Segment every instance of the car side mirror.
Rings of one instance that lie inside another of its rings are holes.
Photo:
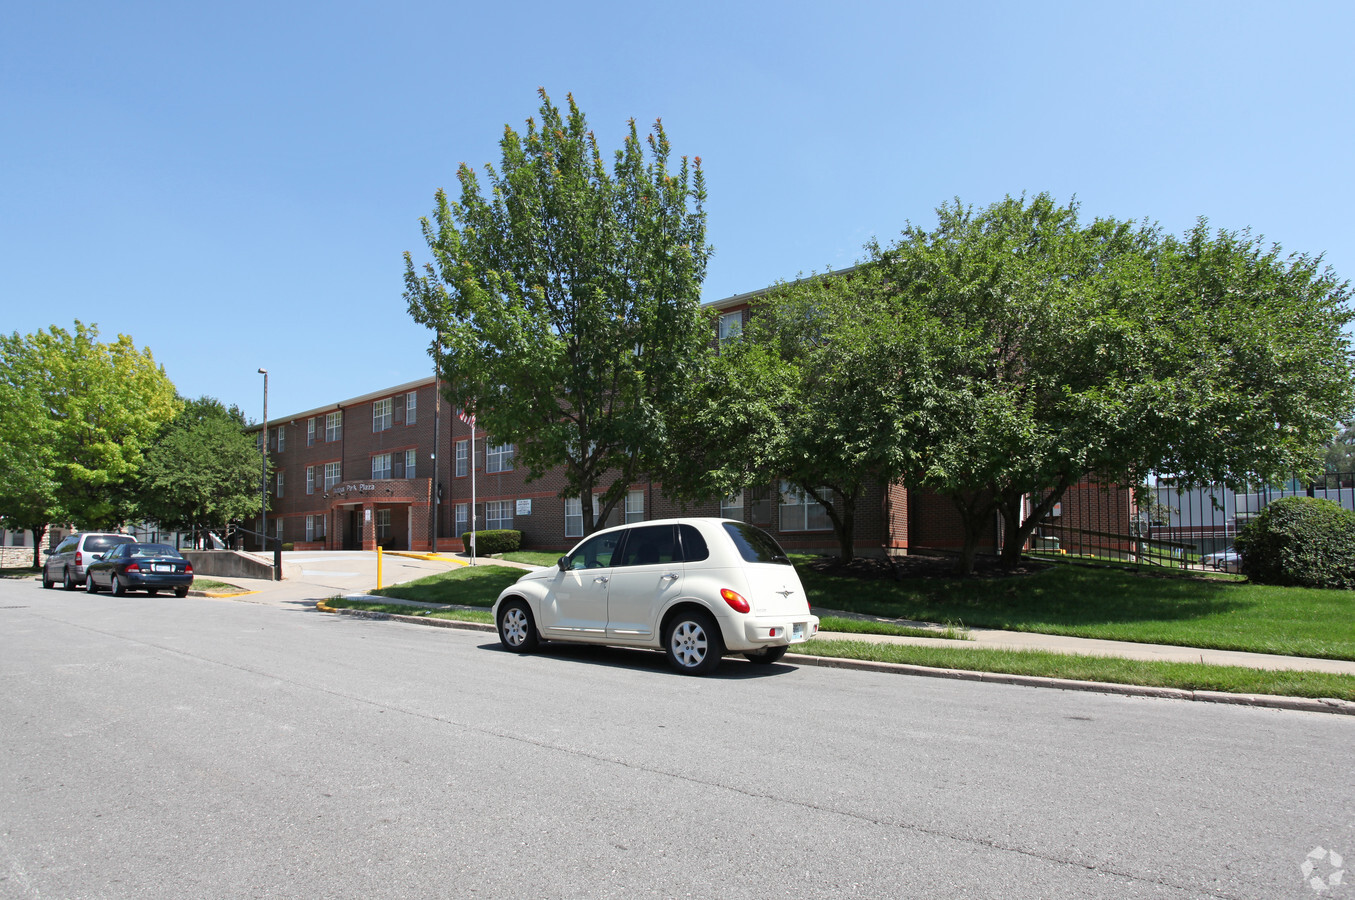
[[[557,561],[558,569],[562,572],[569,571],[569,556],[562,556]]]
[[[105,554],[101,553],[96,553],[91,556],[92,560],[96,561],[104,559]]]

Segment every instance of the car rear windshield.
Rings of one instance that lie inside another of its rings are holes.
[[[118,544],[129,543],[134,543],[135,539],[131,536],[109,535],[101,535],[88,537],[85,542],[85,549],[90,552],[100,552]]]
[[[772,537],[757,527],[741,522],[724,522],[724,528],[733,540],[743,559],[749,562],[772,563],[790,565],[790,561],[784,552]]]
[[[172,546],[160,544],[140,544],[130,550],[130,556],[145,558],[151,557],[156,558],[172,558],[177,559],[182,558],[181,554]]]

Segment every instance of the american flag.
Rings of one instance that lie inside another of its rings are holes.
[[[474,428],[475,422],[475,416],[462,409],[458,409],[457,416],[460,420]]]

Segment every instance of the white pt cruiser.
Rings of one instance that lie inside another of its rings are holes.
[[[682,673],[701,675],[712,672],[726,653],[740,653],[755,663],[770,664],[782,658],[789,645],[810,640],[819,629],[793,565],[773,538],[754,526],[739,521],[711,518],[682,518],[624,525],[600,531],[585,539],[552,568],[528,573],[499,595],[492,611],[503,646],[515,652],[531,652],[543,641],[567,641],[664,649],[672,666]]]

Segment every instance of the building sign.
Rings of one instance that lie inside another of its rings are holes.
[[[359,493],[373,492],[377,489],[374,483],[356,483],[354,484],[342,484],[337,486],[332,489],[332,493],[342,496],[350,492]]]
[[[531,509],[532,503],[531,499],[518,499],[516,502],[516,507],[515,516],[527,516],[531,514]]]

